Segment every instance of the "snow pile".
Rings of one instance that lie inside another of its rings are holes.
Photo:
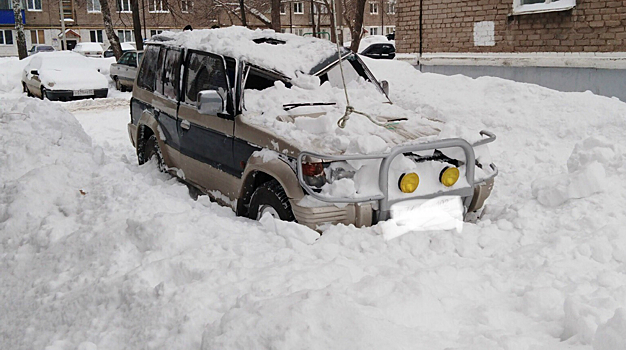
[[[241,60],[278,71],[289,77],[296,77],[298,71],[307,73],[314,67],[330,56],[336,55],[337,49],[336,45],[327,40],[310,37],[303,37],[292,34],[277,33],[272,30],[250,30],[244,27],[232,26],[233,27],[177,32],[164,32],[151,39],[158,41],[167,41],[171,44],[194,49],[203,50]],[[262,43],[257,43],[252,40],[267,38],[285,42],[280,44]]]
[[[465,127],[492,129],[499,137],[490,150],[501,171],[482,217],[474,224],[464,222],[462,233],[451,231],[410,232],[386,242],[380,225],[361,229],[350,226],[326,227],[322,236],[300,225],[265,218],[259,223],[234,216],[231,210],[209,202],[205,196],[192,200],[185,185],[156,170],[155,164],[138,165],[127,134],[128,105],[122,100],[91,100],[62,104],[4,95],[0,108],[0,287],[1,345],[8,349],[100,350],[111,349],[350,349],[484,349],[593,350],[623,349],[625,340],[626,187],[626,139],[626,103],[586,93],[564,93],[492,78],[474,79],[423,74],[399,62],[387,61],[374,67],[375,73],[391,84],[391,99],[405,109],[445,122],[443,133],[457,133]],[[604,190],[547,207],[533,195],[532,183],[553,175],[573,182],[578,171],[601,166],[605,173]],[[358,147],[375,147],[364,140]],[[77,120],[61,106],[71,109]]]
[[[609,320],[598,328],[593,341],[593,350],[607,350],[626,349],[626,309],[621,308],[615,311],[615,315]]]
[[[5,98],[7,93],[11,93],[12,95],[16,95],[22,92],[21,75],[24,68],[28,63],[30,61],[31,57],[21,60],[15,57],[5,57],[0,59],[0,94],[1,92],[0,98]]]
[[[611,163],[619,164],[619,162],[615,162],[615,153],[613,147],[608,141],[593,137],[584,140],[576,145],[572,154],[568,160],[568,173],[557,174],[535,180],[532,184],[533,195],[542,204],[549,206],[558,206],[570,199],[588,197],[593,194],[604,191],[607,186],[607,180],[605,166],[611,166]]]

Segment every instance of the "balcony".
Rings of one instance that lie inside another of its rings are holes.
[[[14,25],[15,23],[14,14],[12,9],[4,9],[0,10],[0,25],[5,25],[9,24],[10,25]],[[22,10],[22,11],[23,24],[27,24],[25,20],[26,18],[24,10]]]

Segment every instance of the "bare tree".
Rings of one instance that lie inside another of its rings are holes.
[[[103,18],[104,25],[107,36],[114,54],[117,61],[121,57],[122,51],[118,36],[116,34],[113,28],[113,23],[111,18],[111,14],[109,6],[108,0],[99,0],[101,7],[101,11]]]
[[[16,40],[18,51],[18,55],[20,60],[26,58],[28,55],[25,38],[23,21],[22,8],[21,0],[13,0],[12,4],[14,15],[15,27],[17,34],[17,40]]]
[[[276,32],[280,32],[281,30],[280,7],[281,9],[281,0],[271,0],[271,23],[272,27]]]
[[[363,26],[364,12],[366,4],[366,0],[356,0],[356,4],[354,22],[354,26],[350,29],[352,29],[352,40],[350,49],[354,52],[357,52],[359,47],[363,32],[362,27]]]
[[[139,0],[131,0],[131,5],[133,24],[133,29],[135,38],[136,48],[138,50],[143,50],[143,40],[141,30],[141,25],[139,9]]]

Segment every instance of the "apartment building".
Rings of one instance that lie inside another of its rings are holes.
[[[398,0],[396,43],[399,56],[410,61],[423,71],[447,74],[462,74],[474,77],[487,75],[534,83],[565,91],[590,91],[609,96],[616,96],[626,101],[626,2],[612,0]]]
[[[106,50],[109,44],[104,28],[99,0],[23,0],[23,13],[27,45],[28,49],[34,44],[50,44],[58,50],[62,49],[61,17],[64,21],[67,45],[70,50],[79,42],[101,42]],[[208,0],[139,0],[140,12],[144,39],[166,30],[180,31],[188,24],[195,28],[210,28],[214,26],[240,25],[238,2],[227,2]],[[330,20],[329,1],[319,0],[307,1],[284,1],[281,8],[281,17],[282,31],[303,35],[317,35],[324,38],[330,38]],[[365,35],[376,35],[393,33],[395,29],[395,0],[377,0],[368,2],[365,12],[364,27]],[[0,56],[17,56],[17,51],[12,0],[0,0]],[[134,42],[130,0],[109,0],[110,7],[115,30],[122,42]],[[259,17],[268,22],[271,17],[269,2],[254,6],[251,1],[248,10],[254,12],[247,15],[248,26],[252,28],[263,28],[268,26]],[[344,40],[350,40],[350,31],[344,28]]]
[[[65,33],[68,49],[72,49],[78,42],[100,42],[106,49],[109,44],[104,28],[102,15],[99,0],[26,0],[23,5],[23,13],[27,46],[34,44],[48,44],[54,46],[58,50],[62,49],[61,18],[63,17],[65,28]],[[190,0],[140,0],[140,11],[143,28],[143,36],[148,37],[166,30],[181,30],[185,25],[190,24],[197,27],[210,27],[218,23],[219,11],[206,3]],[[0,0],[0,56],[6,56],[17,55],[16,36],[14,28],[14,19],[11,0]],[[134,42],[130,0],[110,0],[109,5],[115,30],[121,42]]]

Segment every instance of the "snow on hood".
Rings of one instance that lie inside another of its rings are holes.
[[[75,68],[71,70],[63,69],[43,69],[39,71],[41,80],[44,85],[49,86],[49,82],[54,82],[54,85],[50,87],[55,90],[66,90],[89,89],[102,89],[108,87],[108,81],[104,76],[95,70],[90,68]]]
[[[302,150],[331,154],[352,153],[370,154],[384,152],[395,145],[419,139],[424,142],[424,137],[437,135],[443,125],[436,121],[423,118],[418,114],[390,103],[384,95],[380,93],[374,84],[359,78],[347,84],[351,105],[357,110],[368,114],[377,121],[382,122],[390,119],[403,118],[407,119],[388,128],[377,125],[364,116],[353,112],[343,130],[336,124],[344,114],[346,107],[345,95],[342,89],[334,86],[329,82],[316,86],[312,84],[306,87],[293,86],[289,89],[282,82],[277,82],[275,86],[262,91],[245,90],[245,110],[243,114],[244,121],[262,128]],[[283,110],[283,104],[321,102],[336,103],[331,106],[298,107],[288,111]],[[369,142],[363,142],[364,136]]]
[[[169,41],[175,45],[192,49],[203,50],[246,61],[253,64],[278,71],[289,77],[295,77],[297,72],[308,72],[319,63],[330,56],[336,53],[337,49],[335,44],[327,40],[310,37],[303,37],[292,34],[277,33],[273,30],[251,30],[244,27],[233,26],[225,28],[186,31],[177,33],[171,32],[164,32],[151,39],[155,41]],[[285,44],[257,43],[253,41],[264,38],[275,39]]]

